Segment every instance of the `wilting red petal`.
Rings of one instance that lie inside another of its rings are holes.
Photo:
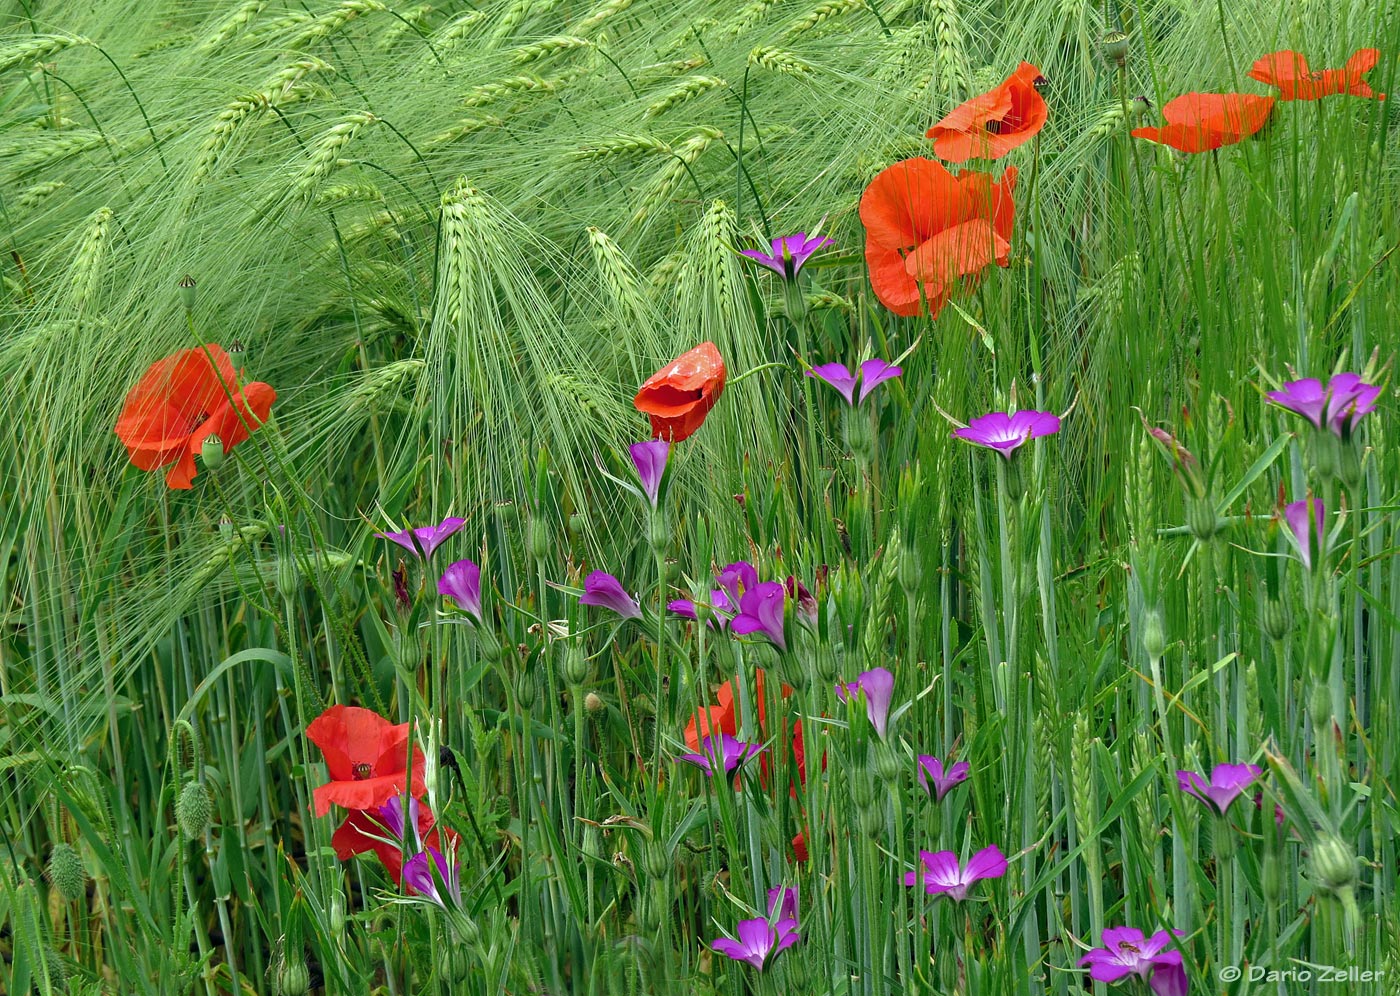
[[[697,430],[722,393],[725,384],[726,370],[721,356],[712,342],[705,342],[682,355],[647,379],[634,397],[634,407],[650,417],[654,436],[676,442],[687,438]]]
[[[1255,62],[1248,75],[1253,78],[1279,89],[1279,99],[1286,101],[1299,100],[1315,100],[1332,94],[1347,94],[1364,97],[1376,96],[1362,77],[1377,64],[1380,52],[1376,49],[1359,49],[1349,58],[1343,68],[1311,71],[1307,60],[1302,54],[1289,50],[1282,50],[1265,55]],[[1385,94],[1380,94],[1377,99],[1384,99]]]
[[[1027,142],[1039,132],[1048,119],[1048,109],[1034,82],[1042,77],[1037,67],[1023,61],[1013,74],[992,90],[969,99],[930,128],[926,134],[934,143],[935,154],[948,161],[961,163],[971,158],[997,159]]]
[[[1222,94],[1188,93],[1175,98],[1163,107],[1162,114],[1167,123],[1163,126],[1133,129],[1132,135],[1170,146],[1182,152],[1193,153],[1211,150],[1239,142],[1258,131],[1266,121],[1274,103],[1274,98],[1238,93]]]

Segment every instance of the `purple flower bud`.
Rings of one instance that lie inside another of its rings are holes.
[[[652,507],[657,507],[661,485],[669,457],[670,443],[662,438],[633,444],[629,448],[631,458],[637,470],[642,487]]]
[[[956,785],[967,779],[970,771],[970,763],[965,761],[956,762],[946,769],[942,760],[928,755],[917,755],[917,762],[919,767],[918,778],[920,783],[934,798],[936,802],[941,802],[945,795]]]
[[[640,606],[624,589],[618,579],[611,575],[601,571],[594,571],[585,578],[585,592],[579,599],[580,604],[594,606],[609,609],[625,619],[640,619],[642,615]]]
[[[838,699],[843,702],[851,701],[859,694],[863,692],[865,696],[868,718],[881,739],[886,738],[888,717],[894,685],[894,678],[891,672],[883,667],[859,673],[855,682],[836,685],[836,692]]]

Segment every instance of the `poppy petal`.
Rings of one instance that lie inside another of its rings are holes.
[[[943,294],[948,285],[960,277],[979,272],[992,263],[1009,256],[1009,243],[996,232],[991,223],[981,217],[947,228],[922,244],[904,260],[904,266],[911,276],[923,283],[930,298]]]
[[[961,203],[960,191],[956,178],[941,164],[922,156],[895,163],[878,174],[871,182],[862,196],[859,208],[860,218],[866,229],[868,239],[888,249],[911,249],[938,231],[957,221]]]

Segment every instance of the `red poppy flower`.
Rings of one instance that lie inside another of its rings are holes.
[[[248,438],[249,431],[266,421],[277,393],[266,383],[255,382],[239,388],[231,359],[219,345],[183,350],[152,364],[128,394],[114,430],[128,450],[131,462],[144,471],[154,470],[173,463],[165,481],[172,489],[190,489],[197,472],[195,458],[210,435],[218,435],[225,453]]]
[[[1302,54],[1289,50],[1274,51],[1255,62],[1248,76],[1279,89],[1281,101],[1314,100],[1333,94],[1348,94],[1363,97],[1385,98],[1385,94],[1376,95],[1362,77],[1377,64],[1379,57],[1378,49],[1359,49],[1348,59],[1343,68],[1310,71],[1307,60]]]
[[[1014,211],[1013,193],[1018,173],[1009,166],[997,182],[986,172],[965,171],[956,177],[936,161],[920,157],[895,163],[874,178],[862,196],[859,213],[867,232],[866,258],[874,293],[887,308],[899,315],[912,316],[920,311],[920,285],[931,315],[937,316],[961,277],[974,277],[991,263],[1008,266]]]
[[[305,735],[322,750],[332,781],[315,789],[313,794],[316,816],[324,816],[334,804],[353,810],[363,810],[382,805],[391,798],[404,793],[408,762],[409,723],[395,725],[369,709],[337,705],[329,708],[309,724]],[[421,748],[413,746],[411,795],[419,798],[426,790],[423,776],[425,761]]]
[[[738,721],[733,683],[725,682],[716,691],[716,704],[698,711],[692,715],[685,729],[685,741],[691,751],[701,752],[701,738],[723,734],[738,736]],[[799,781],[805,785],[806,776],[801,719],[792,724],[792,747]],[[766,699],[764,693],[764,670],[755,669],[754,691],[759,715],[760,734],[766,738]],[[764,774],[768,772],[769,759],[766,753],[759,763]],[[781,690],[783,698],[789,697],[793,691],[790,685],[783,684]],[[823,754],[823,771],[827,765]]]
[[[1022,61],[1016,71],[996,88],[965,101],[929,129],[926,135],[933,140],[935,154],[950,162],[961,163],[971,158],[992,159],[1000,158],[1034,137],[1045,124],[1048,116],[1047,105],[1037,89],[1046,82],[1037,67]]]
[[[699,428],[723,391],[726,377],[726,366],[713,342],[704,342],[676,359],[647,379],[635,395],[634,406],[649,416],[654,437],[674,442],[686,439]]]
[[[1131,135],[1169,146],[1185,153],[1198,153],[1237,143],[1260,130],[1266,121],[1274,103],[1274,98],[1240,93],[1217,94],[1191,92],[1178,97],[1165,104],[1161,113],[1167,123],[1160,127],[1143,127],[1132,130]]]
[[[401,882],[404,851],[394,840],[396,835],[390,819],[376,810],[353,810],[333,835],[331,844],[340,860],[345,861],[355,855],[372,851],[379,859],[391,879],[397,884]],[[442,851],[442,837],[446,836],[449,842],[457,840],[459,835],[449,829],[439,830],[435,825],[435,817],[428,805],[414,801],[413,806],[417,815],[417,839],[424,846]],[[410,854],[417,850],[415,843],[409,843]]]
[[[796,861],[805,862],[809,860],[809,854],[804,830],[792,838],[791,844]]]

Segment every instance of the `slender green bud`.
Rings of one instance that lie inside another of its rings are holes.
[[[1262,627],[1265,633],[1272,641],[1279,642],[1284,640],[1290,633],[1292,621],[1287,606],[1282,598],[1267,597],[1264,604],[1261,621]]]
[[[1332,703],[1330,689],[1325,681],[1314,681],[1309,700],[1309,712],[1313,722],[1315,736],[1321,739],[1329,734],[1329,729],[1332,718]]]
[[[862,770],[851,773],[850,784],[851,797],[858,807],[864,808],[871,805],[875,797],[874,784],[868,773]]]
[[[292,958],[284,958],[277,971],[276,983],[279,996],[306,996],[310,989],[310,972],[300,951],[293,953]]]
[[[1314,468],[1319,480],[1325,481],[1338,475],[1339,442],[1335,436],[1327,429],[1313,431],[1313,446]]]
[[[66,842],[60,842],[53,845],[46,871],[46,876],[51,884],[66,901],[72,902],[82,898],[86,892],[86,871],[81,857],[76,849]]]
[[[200,456],[205,467],[212,471],[218,470],[225,463],[226,455],[223,440],[217,434],[211,433],[204,440],[201,446]]]
[[[664,845],[658,841],[652,841],[645,850],[645,868],[648,875],[653,879],[664,879],[672,872],[674,863],[671,855]]]
[[[1209,495],[1197,498],[1187,498],[1187,524],[1193,536],[1202,543],[1209,541],[1218,533],[1220,524],[1212,501]]]
[[[870,414],[857,406],[848,406],[844,414],[844,433],[847,447],[858,461],[869,463],[873,460],[875,452],[875,436]]]
[[[1270,906],[1276,905],[1280,900],[1282,893],[1282,869],[1279,857],[1271,847],[1263,856],[1261,867],[1261,887],[1264,900]]]
[[[876,770],[881,780],[892,786],[896,783],[901,773],[902,766],[898,755],[886,743],[877,746],[875,761]]]
[[[1363,478],[1362,461],[1363,452],[1360,443],[1354,440],[1340,445],[1339,467],[1338,472],[1341,480],[1350,492],[1354,492],[1360,487]]]
[[[648,541],[653,553],[659,555],[663,554],[670,548],[671,540],[670,528],[665,513],[658,508],[650,518],[648,533]]]
[[[868,805],[862,808],[861,815],[862,828],[866,835],[874,839],[880,839],[885,833],[885,815],[883,805],[878,801],[873,801]]]
[[[339,937],[343,936],[347,921],[347,914],[345,898],[342,892],[337,887],[331,896],[329,904],[329,920],[332,936]]]
[[[568,643],[563,650],[561,665],[561,673],[567,685],[572,688],[577,688],[587,683],[590,677],[591,667],[582,647],[575,643]]]
[[[1160,605],[1146,609],[1143,625],[1142,642],[1144,651],[1151,660],[1161,660],[1167,646],[1167,640],[1162,609]]]
[[[193,277],[187,274],[178,282],[179,298],[184,309],[188,312],[194,309],[196,301],[196,282]]]
[[[537,561],[546,559],[551,549],[551,532],[547,523],[541,515],[537,515],[531,520],[528,532],[528,547],[531,557]]]
[[[439,947],[437,954],[437,969],[439,977],[452,984],[464,982],[469,976],[471,969],[470,957],[466,946],[454,938]]]
[[[534,674],[529,670],[525,670],[520,674],[516,684],[516,692],[517,700],[521,708],[527,710],[532,707],[536,699],[537,692]]]
[[[176,804],[176,819],[181,832],[188,839],[193,840],[201,837],[210,826],[212,818],[212,805],[207,789],[201,781],[191,781],[182,789]]]

